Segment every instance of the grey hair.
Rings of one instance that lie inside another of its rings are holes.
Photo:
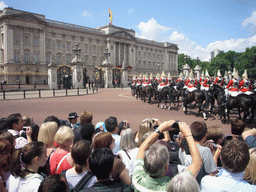
[[[119,147],[122,149],[134,149],[136,147],[135,140],[135,136],[132,130],[130,129],[126,129],[122,131],[121,136],[120,143]]]
[[[165,170],[165,167],[168,165],[169,161],[169,154],[168,150],[166,146],[159,143],[154,143],[156,144],[151,145],[147,151],[145,152],[144,161],[145,170],[147,171],[150,176],[155,178],[161,176]]]
[[[192,176],[189,172],[185,171],[183,171],[172,178],[172,179],[168,185],[167,190],[167,192],[199,192],[200,190],[199,184],[198,183],[194,176]]]

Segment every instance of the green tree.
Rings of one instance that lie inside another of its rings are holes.
[[[220,70],[220,71],[222,75],[222,77],[225,73],[225,71],[228,71],[230,66],[231,66],[230,62],[221,55],[219,57],[219,55],[212,60],[208,69],[210,76],[215,76],[213,75],[217,74],[219,68]]]
[[[250,78],[255,78],[256,74],[256,46],[254,46],[250,48],[246,48],[246,51],[240,54],[239,55],[236,60],[235,66],[238,71],[240,76],[243,74],[245,69],[247,70],[248,76]]]

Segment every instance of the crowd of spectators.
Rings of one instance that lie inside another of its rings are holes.
[[[65,121],[53,116],[46,117],[42,125],[38,125],[34,122],[32,117],[23,116],[19,113],[12,114],[5,118],[0,119],[0,191],[17,192],[21,191],[32,192],[105,191],[139,191],[143,192],[152,191],[184,192],[213,191],[256,191],[256,129],[245,130],[245,123],[237,118],[231,122],[231,136],[225,136],[220,127],[214,126],[208,128],[206,122],[196,121],[189,125],[182,121],[168,120],[163,122],[155,118],[144,119],[138,127],[138,132],[133,132],[128,119],[118,122],[117,118],[112,116],[95,124],[94,126],[92,113],[84,110],[79,117],[76,112],[70,113]]]

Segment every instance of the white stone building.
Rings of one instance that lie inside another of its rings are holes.
[[[71,73],[72,69],[70,63],[74,56],[73,49],[78,42],[81,52],[81,58],[83,63],[84,77],[90,78],[92,83],[98,77],[96,74],[101,67],[102,62],[105,58],[104,53],[108,47],[110,54],[110,62],[113,69],[120,69],[127,72],[127,77],[123,82],[134,75],[156,73],[164,70],[166,74],[169,72],[174,76],[178,76],[178,45],[166,42],[162,43],[135,37],[135,31],[131,29],[126,29],[110,24],[96,29],[65,23],[46,19],[44,15],[18,10],[11,8],[5,8],[0,14],[0,29],[1,33],[0,42],[1,51],[0,56],[0,80],[5,80],[9,84],[15,84],[19,83],[24,84],[39,84],[47,83],[47,66],[51,60],[58,66],[58,81],[62,80],[63,75]],[[123,73],[120,72],[119,79]]]

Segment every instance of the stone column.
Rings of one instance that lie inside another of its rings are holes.
[[[11,62],[11,61],[14,57],[14,49],[13,45],[14,47],[13,38],[14,40],[13,35],[13,28],[11,26],[7,25],[5,25],[4,28],[4,63]]]
[[[125,87],[127,86],[128,78],[128,71],[125,69],[122,71],[121,82],[124,88]]]
[[[104,83],[105,83],[104,87],[107,88],[111,88],[113,87],[112,83],[113,79],[112,70],[113,72],[112,67],[112,66],[108,64],[107,63],[106,67],[102,68],[104,69]]]
[[[82,62],[75,62],[77,63],[72,63],[73,67],[71,68],[73,69],[72,76],[72,82],[73,88],[83,88],[83,66]]]
[[[197,80],[199,80],[201,76],[201,68],[198,64],[194,69],[195,72],[197,77]]]
[[[51,60],[51,62],[48,66],[48,83],[49,89],[55,89],[59,88],[57,86],[57,67]]]
[[[19,57],[20,61],[24,61],[24,35],[23,37],[24,28],[20,28],[20,39],[19,37],[20,45],[20,50]]]
[[[45,32],[44,30],[40,30],[39,42],[40,44],[40,53],[39,58],[40,58],[39,62],[42,64],[43,63],[47,63],[46,60],[46,56],[45,51],[46,53],[45,49],[46,51],[46,43]]]
[[[121,65],[121,43],[119,43],[119,50],[118,48],[119,54],[118,65]]]
[[[124,44],[124,54],[122,67],[125,68],[126,66],[126,44]]]

